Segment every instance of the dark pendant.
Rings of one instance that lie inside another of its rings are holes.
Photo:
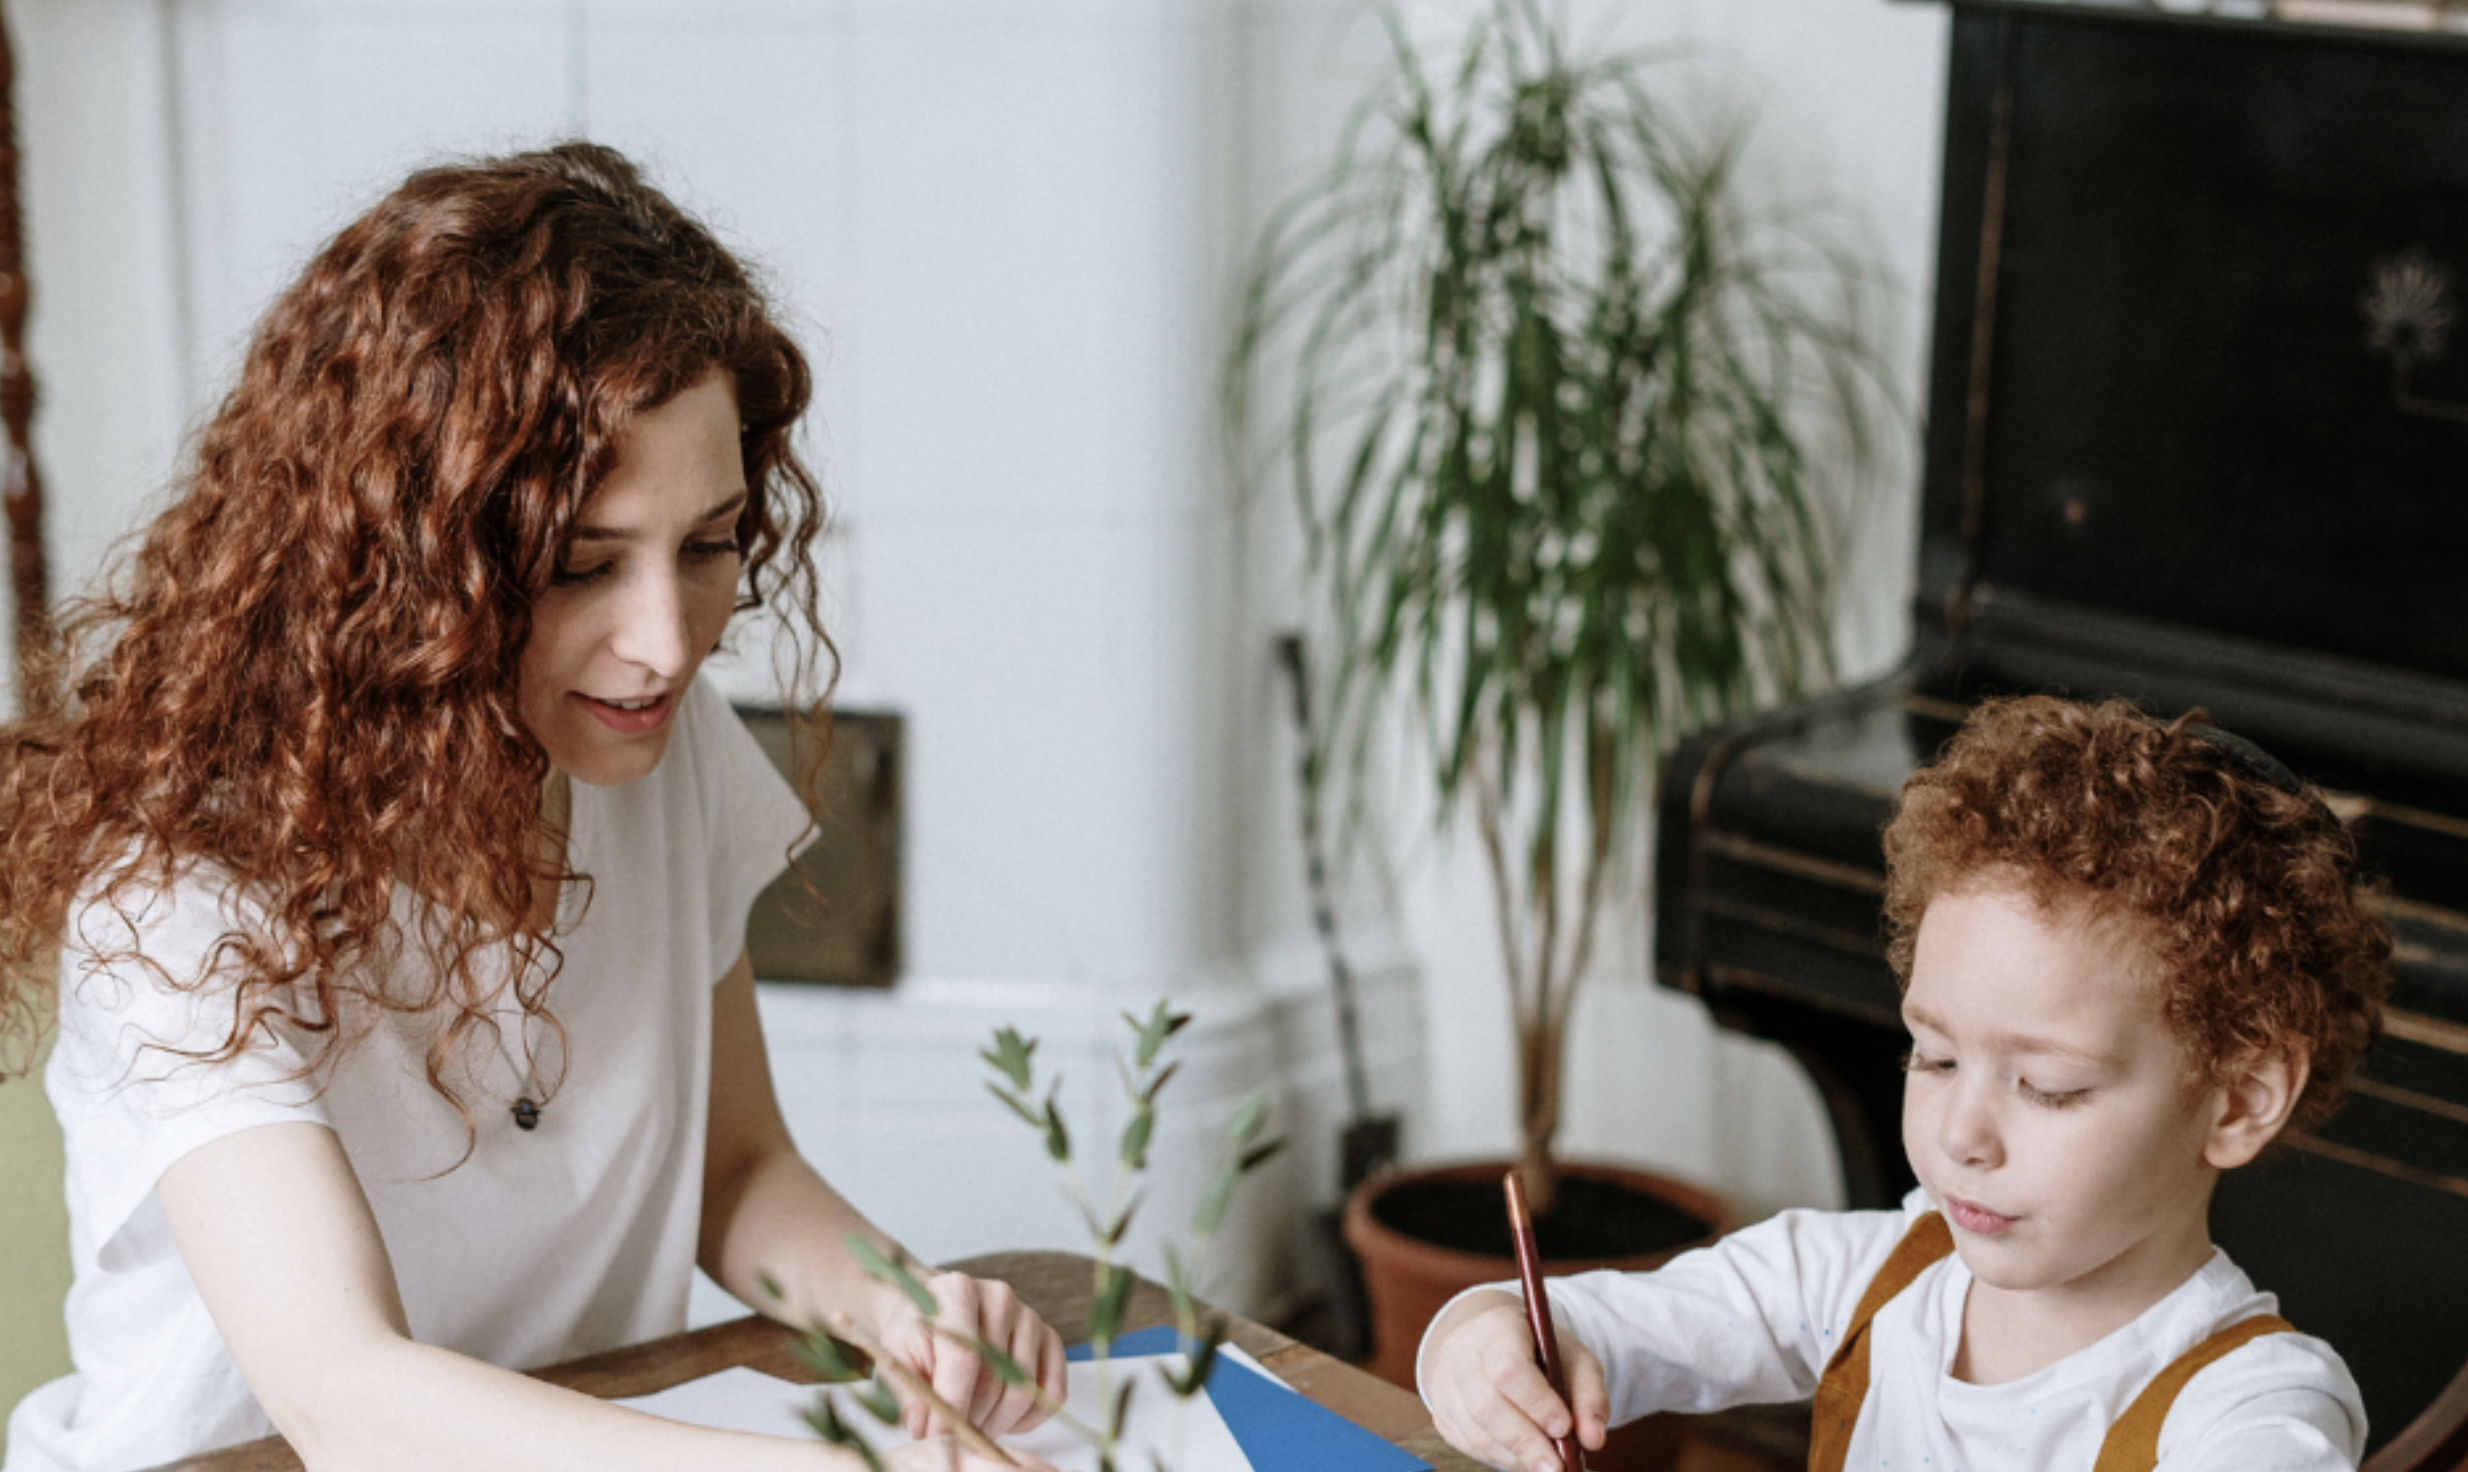
[[[527,1097],[522,1097],[517,1100],[512,1107],[511,1111],[518,1128],[524,1131],[535,1130],[540,1118],[542,1107]]]

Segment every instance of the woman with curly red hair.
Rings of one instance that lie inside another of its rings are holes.
[[[2285,1129],[2327,1117],[2377,1030],[2392,957],[2388,932],[2364,905],[2353,843],[2318,794],[2253,745],[2192,715],[2161,724],[2120,701],[2094,706],[2037,696],[1984,703],[1934,763],[1911,776],[1885,839],[1889,944],[1910,1036],[1903,1144],[1919,1184],[1897,1211],[1789,1212],[1649,1274],[1592,1273],[1551,1283],[1571,1392],[1564,1403],[1535,1369],[1514,1285],[1472,1291],[1437,1316],[1422,1348],[1421,1383],[1444,1435],[1491,1464],[1553,1472],[1552,1436],[1599,1446],[1605,1426],[1660,1409],[1702,1410],[1814,1397],[1812,1472],[1888,1466],[2264,1472],[2353,1468],[2365,1444],[2364,1408],[2336,1351],[2296,1331],[2208,1237],[2207,1209],[2220,1172],[2251,1162]]]
[[[573,145],[418,172],[338,235],[268,311],[177,492],[106,592],[72,611],[53,661],[67,709],[0,733],[0,1002],[23,1042],[57,1006],[46,1084],[66,1138],[74,1273],[67,1313],[76,1372],[30,1395],[9,1421],[7,1472],[138,1468],[279,1429],[312,1467],[813,1466],[817,1447],[663,1424],[510,1372],[680,1329],[696,1264],[748,1302],[799,1323],[844,1314],[987,1431],[1033,1424],[1036,1406],[859,1268],[845,1235],[883,1237],[796,1155],[772,1095],[743,940],[747,908],[812,825],[699,668],[738,613],[767,612],[795,698],[836,661],[814,610],[820,491],[790,445],[811,388],[807,365],[739,261],[607,148]],[[1060,1393],[1060,1342],[1005,1286],[947,1273],[928,1280],[949,1324],[975,1330]],[[961,1464],[948,1441],[911,1452],[917,1466]],[[919,1403],[910,1429],[943,1430]]]

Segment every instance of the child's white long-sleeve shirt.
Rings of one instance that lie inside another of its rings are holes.
[[[1700,1411],[1810,1397],[1868,1285],[1912,1221],[1933,1205],[1915,1190],[1899,1211],[1842,1213],[1791,1210],[1646,1274],[1597,1272],[1550,1280],[1556,1322],[1604,1362],[1613,1425],[1659,1410]],[[1932,1265],[1877,1314],[1871,1329],[1871,1387],[1852,1440],[1845,1472],[2069,1472],[2092,1467],[2107,1431],[2149,1379],[2217,1330],[2277,1306],[2217,1249],[2203,1268],[2129,1324],[2033,1375],[2000,1385],[1969,1384],[1951,1376],[1971,1276],[1956,1253]],[[2355,1467],[2364,1450],[2366,1426],[2361,1399],[2345,1366],[2331,1346],[2304,1334],[2267,1334],[2222,1357],[2188,1382],[2166,1421],[2158,1446],[2162,1472],[2324,1472]]]

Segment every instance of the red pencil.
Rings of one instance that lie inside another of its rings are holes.
[[[1540,1266],[1540,1259],[1519,1173],[1513,1168],[1504,1177],[1508,1216],[1517,1257],[1524,1299],[1538,1363],[1555,1394],[1569,1407],[1572,1417],[1571,1434],[1554,1439],[1564,1472],[1586,1472],[1574,1433],[1573,1410]]]

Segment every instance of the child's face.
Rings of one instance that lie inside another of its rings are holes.
[[[1924,912],[1903,1013],[1914,1042],[1904,1110],[1904,1141],[1910,1164],[1949,1222],[1962,1259],[1980,1282],[2009,1290],[2058,1292],[2094,1304],[2145,1306],[2175,1287],[2209,1256],[2206,1209],[2216,1171],[2203,1157],[2221,1094],[2188,1088],[2178,1047],[2164,1026],[2155,992],[2130,941],[2063,908],[2046,912],[2017,890],[1992,886],[1941,895]]]

